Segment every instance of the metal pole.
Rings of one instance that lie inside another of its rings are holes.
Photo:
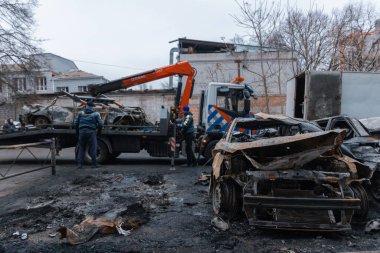
[[[174,122],[174,124],[173,133],[174,137],[170,138],[170,142],[172,154],[171,162],[171,166],[169,170],[173,170],[174,172],[175,168],[175,163],[176,147],[176,122]],[[173,145],[173,141],[174,139],[174,143]]]
[[[56,143],[56,138],[52,138],[51,147],[51,161],[52,175],[56,175],[56,150],[55,146],[56,148],[55,141]]]
[[[172,144],[173,146],[172,140],[171,143],[171,147],[174,151],[173,150],[173,155],[171,161],[171,165],[170,170],[175,170],[174,166],[175,164],[175,159],[177,147],[177,142],[176,135],[177,137],[176,131],[176,127],[177,123],[176,121],[178,117],[178,110],[179,108],[182,91],[182,75],[179,75],[178,79],[178,83],[176,95],[175,100],[175,115],[174,120],[173,137],[172,137],[174,140],[174,150]]]

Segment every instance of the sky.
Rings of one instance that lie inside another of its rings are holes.
[[[191,39],[221,42],[224,38],[227,42],[237,34],[244,35],[245,31],[237,25],[232,16],[240,14],[235,0],[194,0],[188,1],[166,0],[41,0],[35,12],[36,27],[35,32],[35,37],[44,40],[40,46],[44,51],[55,54],[74,61],[79,69],[101,76],[111,80],[163,66],[169,64],[169,50],[178,44],[168,42],[184,37]],[[326,11],[330,11],[334,8],[340,7],[349,2],[348,0],[317,0],[318,6],[323,6]],[[313,1],[305,0],[287,0],[300,8],[308,8]],[[380,11],[380,1],[372,0],[376,7]]]

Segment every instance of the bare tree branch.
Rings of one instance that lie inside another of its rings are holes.
[[[37,5],[37,0],[0,0],[0,64],[1,68],[0,75],[0,83],[2,86],[6,86],[12,91],[18,90],[17,89],[12,81],[12,75],[19,73],[27,77],[31,75],[32,71],[36,71],[39,64],[35,58],[34,55],[41,52],[38,46],[39,41],[34,38],[32,34],[34,25],[33,12]]]
[[[252,4],[244,1],[240,2],[236,0],[236,2],[240,11],[240,15],[233,15],[233,17],[239,26],[246,28],[251,38],[251,41],[259,46],[260,68],[260,74],[261,80],[264,88],[265,102],[266,107],[264,111],[269,112],[269,95],[268,78],[265,72],[264,61],[263,62],[265,51],[265,49],[269,43],[271,36],[278,28],[278,26],[282,13],[278,5],[273,2],[269,4],[267,1],[261,0],[254,0]],[[253,71],[246,69],[251,72]]]

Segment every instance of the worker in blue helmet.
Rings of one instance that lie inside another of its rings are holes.
[[[78,151],[77,158],[78,168],[81,169],[84,163],[84,157],[87,144],[89,147],[89,153],[91,157],[92,163],[93,168],[99,167],[96,160],[97,152],[97,138],[96,133],[99,128],[100,131],[103,127],[103,122],[101,118],[99,113],[94,109],[94,100],[89,100],[85,109],[79,112],[77,117],[74,122],[74,127],[77,131],[79,135],[78,138]]]
[[[183,113],[182,124],[182,133],[185,140],[186,146],[187,162],[187,166],[191,166],[195,167],[196,165],[196,161],[192,146],[192,144],[194,137],[194,128],[193,115],[190,111],[190,109],[188,105],[184,105],[182,109]]]

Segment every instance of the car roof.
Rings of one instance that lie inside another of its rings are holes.
[[[236,127],[239,128],[258,129],[274,127],[282,125],[286,125],[290,126],[295,125],[301,125],[318,128],[314,130],[320,130],[320,128],[316,123],[309,121],[304,120],[281,115],[273,115],[261,113],[257,113],[256,115],[255,113],[256,118],[236,118]]]

